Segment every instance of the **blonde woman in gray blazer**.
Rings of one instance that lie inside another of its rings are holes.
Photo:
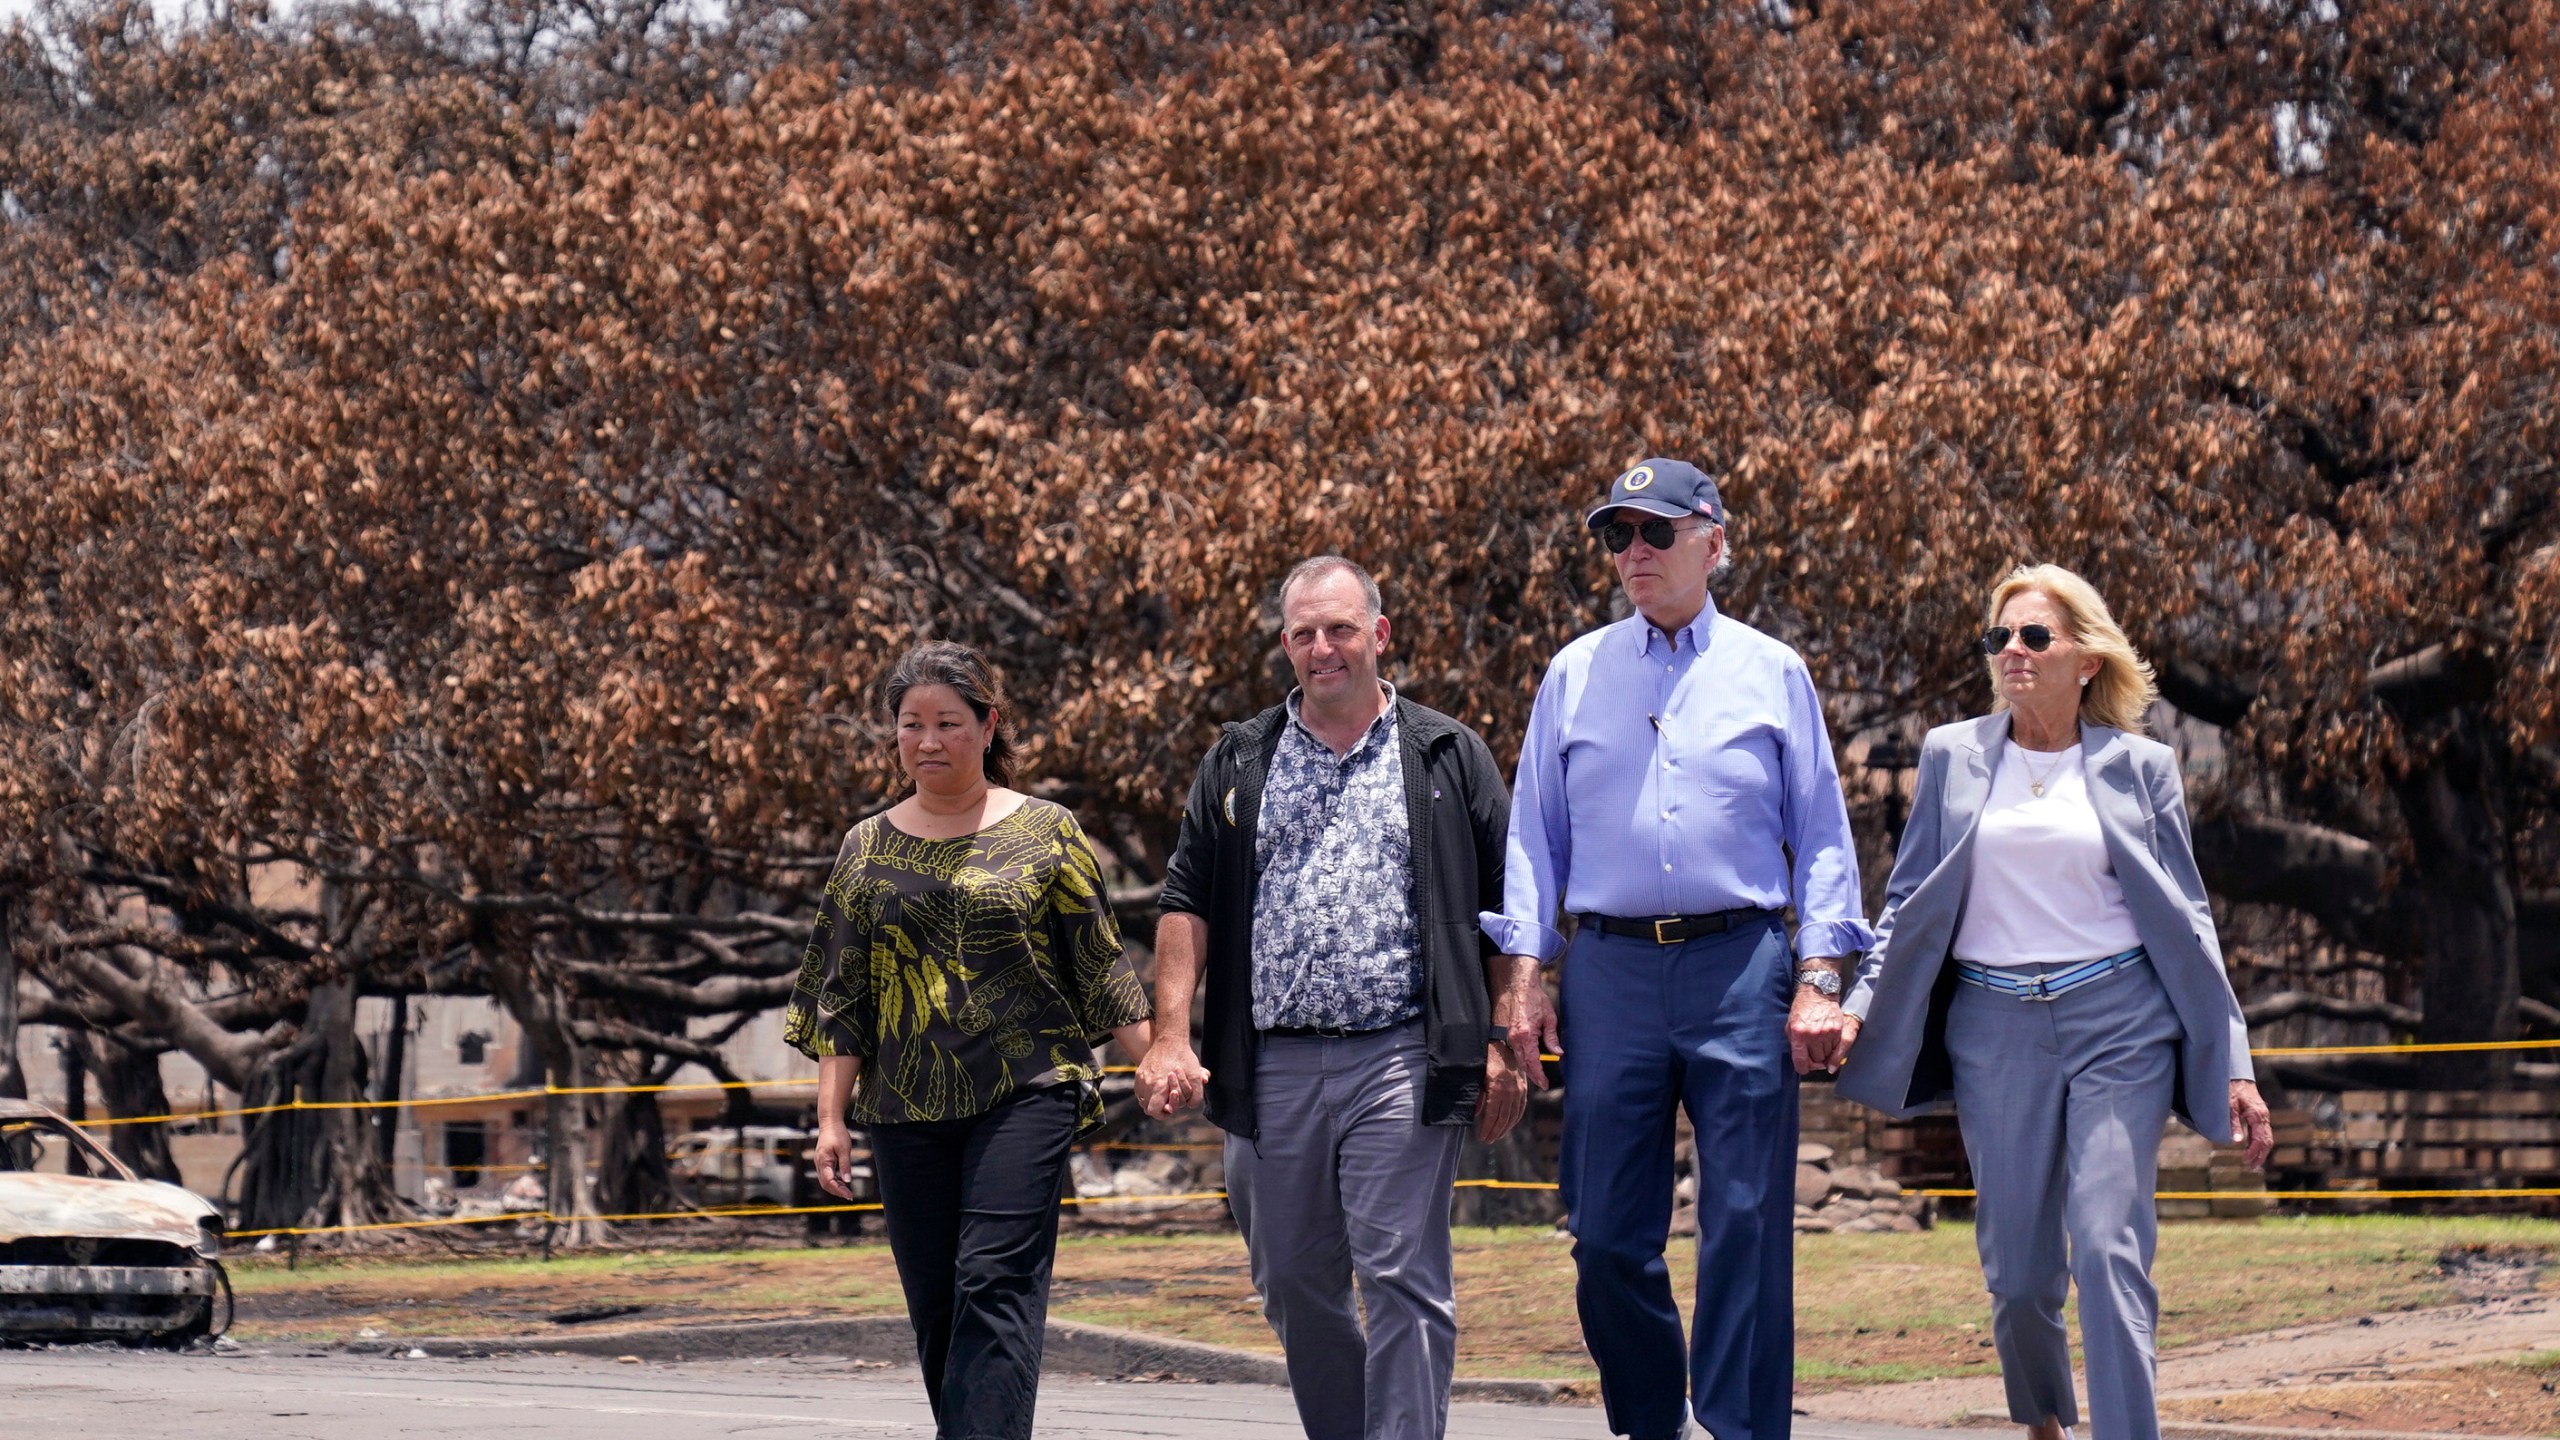
[[[2273,1139],[2196,863],[2175,752],[2139,733],[2155,684],[2092,586],[2050,564],[2016,570],[1993,591],[1982,641],[1998,700],[1993,714],[1932,730],[1922,749],[1915,797],[1871,953],[1852,986],[1840,1093],[1899,1117],[1954,1103],[1977,1188],[1977,1232],[2010,1412],[2035,1440],[2062,1440],[2078,1418],[2063,1310],[2070,1282],[2078,1281],[2094,1440],[2156,1440],[2153,1259],[2157,1144],[2172,1113],[2217,1144],[2245,1140],[2251,1166],[2262,1165]]]

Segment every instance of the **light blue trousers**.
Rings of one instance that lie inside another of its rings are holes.
[[[2171,1110],[2182,1027],[2151,965],[2141,963],[2042,1002],[1958,984],[1946,1025],[1958,1116],[1977,1191],[1977,1242],[1993,1309],[1993,1333],[2013,1421],[2079,1421],[2063,1312],[2070,1283],[2078,1282],[2092,1440],[2159,1440],[2155,1393],[2157,1293],[2149,1275],[2157,1237],[2154,1203],[2158,1147]]]

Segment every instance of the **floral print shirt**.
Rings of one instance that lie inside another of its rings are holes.
[[[1423,1013],[1421,957],[1412,902],[1410,826],[1397,712],[1390,687],[1387,708],[1348,752],[1337,756],[1299,721],[1299,696],[1293,692],[1263,790],[1256,841],[1257,889],[1252,932],[1253,1019],[1256,1027],[1376,1029],[1411,1019]]]

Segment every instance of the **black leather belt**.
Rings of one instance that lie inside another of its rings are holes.
[[[1263,1030],[1263,1035],[1279,1038],[1322,1038],[1345,1039],[1374,1035],[1399,1027],[1403,1022],[1391,1025],[1365,1028],[1276,1026]]]
[[[1422,1022],[1421,1016],[1413,1019],[1381,1027],[1354,1029],[1334,1027],[1273,1027],[1259,1032],[1266,1037],[1352,1039],[1376,1035]],[[1485,1044],[1508,1044],[1508,1030],[1504,1026],[1489,1024],[1481,1027]],[[1452,1045],[1474,1030],[1452,1026],[1447,1029]]]
[[[1754,907],[1741,907],[1707,914],[1640,918],[1623,918],[1584,913],[1577,917],[1581,924],[1595,926],[1604,934],[1649,940],[1662,945],[1678,944],[1700,937],[1720,934],[1778,915],[1779,911]]]

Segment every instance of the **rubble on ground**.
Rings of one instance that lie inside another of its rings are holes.
[[[1905,1192],[1899,1183],[1867,1165],[1835,1165],[1835,1151],[1828,1145],[1808,1142],[1797,1147],[1794,1230],[1799,1233],[1850,1233],[1915,1232],[1932,1227],[1936,1210],[1930,1197]]]
[[[1794,1231],[1798,1233],[1860,1233],[1915,1232],[1932,1227],[1936,1207],[1929,1197],[1908,1192],[1870,1165],[1837,1165],[1833,1146],[1805,1142],[1796,1149]],[[1684,1137],[1677,1157],[1673,1235],[1694,1235],[1696,1184],[1691,1142]]]

